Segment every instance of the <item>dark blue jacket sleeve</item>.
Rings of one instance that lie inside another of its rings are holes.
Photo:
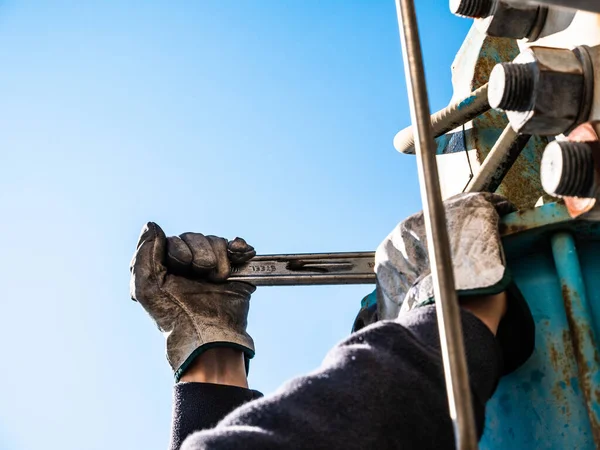
[[[262,397],[260,392],[239,387],[207,383],[184,382],[176,384],[174,389],[173,402],[173,417],[170,450],[179,450],[184,440],[194,432],[215,427],[225,416],[243,404]]]
[[[272,395],[246,403],[229,414],[213,428],[194,433],[185,440],[181,450],[222,449],[380,449],[454,449],[453,427],[449,416],[435,311],[432,306],[415,310],[396,321],[379,322],[355,333],[332,349],[318,370],[288,382]],[[483,431],[485,404],[495,390],[501,369],[500,352],[495,338],[486,326],[470,313],[463,311],[462,318],[477,427],[480,437]]]

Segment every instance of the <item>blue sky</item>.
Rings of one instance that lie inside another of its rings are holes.
[[[154,219],[170,234],[197,231],[229,237],[243,236],[262,253],[373,250],[399,220],[420,208],[414,158],[395,153],[392,136],[409,121],[394,1],[282,0],[176,2],[58,1],[48,2],[5,1],[0,4],[0,144],[0,228],[2,307],[0,378],[0,450],[165,449],[169,438],[172,376],[164,357],[163,337],[128,294],[128,266],[142,223]],[[347,334],[362,298],[370,287],[325,287],[261,288],[253,295],[249,330],[258,346],[250,377],[251,386],[269,393],[289,377],[316,368],[329,348]],[[471,23],[450,16],[445,0],[418,1],[432,108],[442,108],[451,96],[450,65]]]

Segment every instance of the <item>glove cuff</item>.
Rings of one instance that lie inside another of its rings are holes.
[[[405,312],[412,309],[434,304],[435,302],[433,287],[433,283],[431,274],[429,274],[414,284],[408,292],[402,306],[402,311]],[[456,290],[458,297],[479,296],[486,296],[499,294],[507,290],[509,286],[513,283],[512,275],[508,269],[504,267],[504,272],[501,278],[493,284],[461,289],[460,283],[457,283]]]
[[[247,375],[249,371],[249,360],[255,356],[254,350],[248,347],[235,343],[222,341],[224,342],[212,342],[204,344],[194,350],[174,372],[175,383],[178,383],[185,372],[198,356],[210,349],[217,348],[229,348],[241,351],[244,353],[245,366]]]

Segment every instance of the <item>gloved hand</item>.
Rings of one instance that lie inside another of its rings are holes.
[[[231,264],[242,264],[256,255],[255,250],[242,239],[238,238],[230,242],[220,237],[189,233],[167,238],[161,228],[153,222],[148,222],[142,230],[130,268],[131,272],[130,290],[132,299],[139,302],[155,322],[165,336],[167,358],[174,372],[177,382],[194,358],[209,348],[220,347],[236,348],[243,351],[247,360],[254,356],[254,342],[246,331],[250,296],[255,290],[255,286],[240,282],[226,282],[231,270]]]
[[[451,248],[456,289],[459,297],[491,295],[506,291],[508,295],[508,307],[506,316],[500,324],[497,336],[503,349],[505,372],[510,372],[523,363],[532,354],[534,343],[534,324],[528,307],[514,283],[507,268],[499,232],[499,217],[515,210],[503,196],[489,193],[469,193],[456,196],[444,201],[449,238]],[[434,299],[423,213],[419,212],[400,223],[377,249],[375,270],[378,282],[378,319],[392,319],[415,308],[433,303]]]

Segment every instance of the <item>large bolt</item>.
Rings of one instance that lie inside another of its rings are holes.
[[[493,10],[496,2],[495,0],[450,0],[450,9],[453,14],[465,17],[474,18],[484,18],[490,16]]]
[[[591,101],[592,90],[586,88],[585,81],[590,74],[585,73],[583,64],[575,52],[567,49],[540,47],[532,47],[522,53],[511,63],[505,63],[495,67],[490,76],[488,98],[491,106],[506,111],[512,127],[517,133],[546,136],[555,136],[567,132],[575,126],[587,120],[586,107]]]
[[[533,104],[535,83],[538,73],[536,65],[533,63],[517,64],[513,63],[502,63],[495,66],[490,76],[490,80],[493,80],[493,84],[490,84],[491,90],[488,90],[488,99],[491,107],[504,110],[524,112],[530,110]]]
[[[548,8],[535,5],[510,3],[503,0],[450,0],[450,9],[455,15],[477,19],[476,23],[479,30],[490,36],[518,39],[526,38],[533,40],[537,39],[546,21]]]
[[[593,152],[591,144],[585,143],[562,141],[554,141],[548,145],[544,153],[541,164],[541,180],[544,190],[549,194],[555,196],[580,197],[588,197],[593,195],[595,170]]]

